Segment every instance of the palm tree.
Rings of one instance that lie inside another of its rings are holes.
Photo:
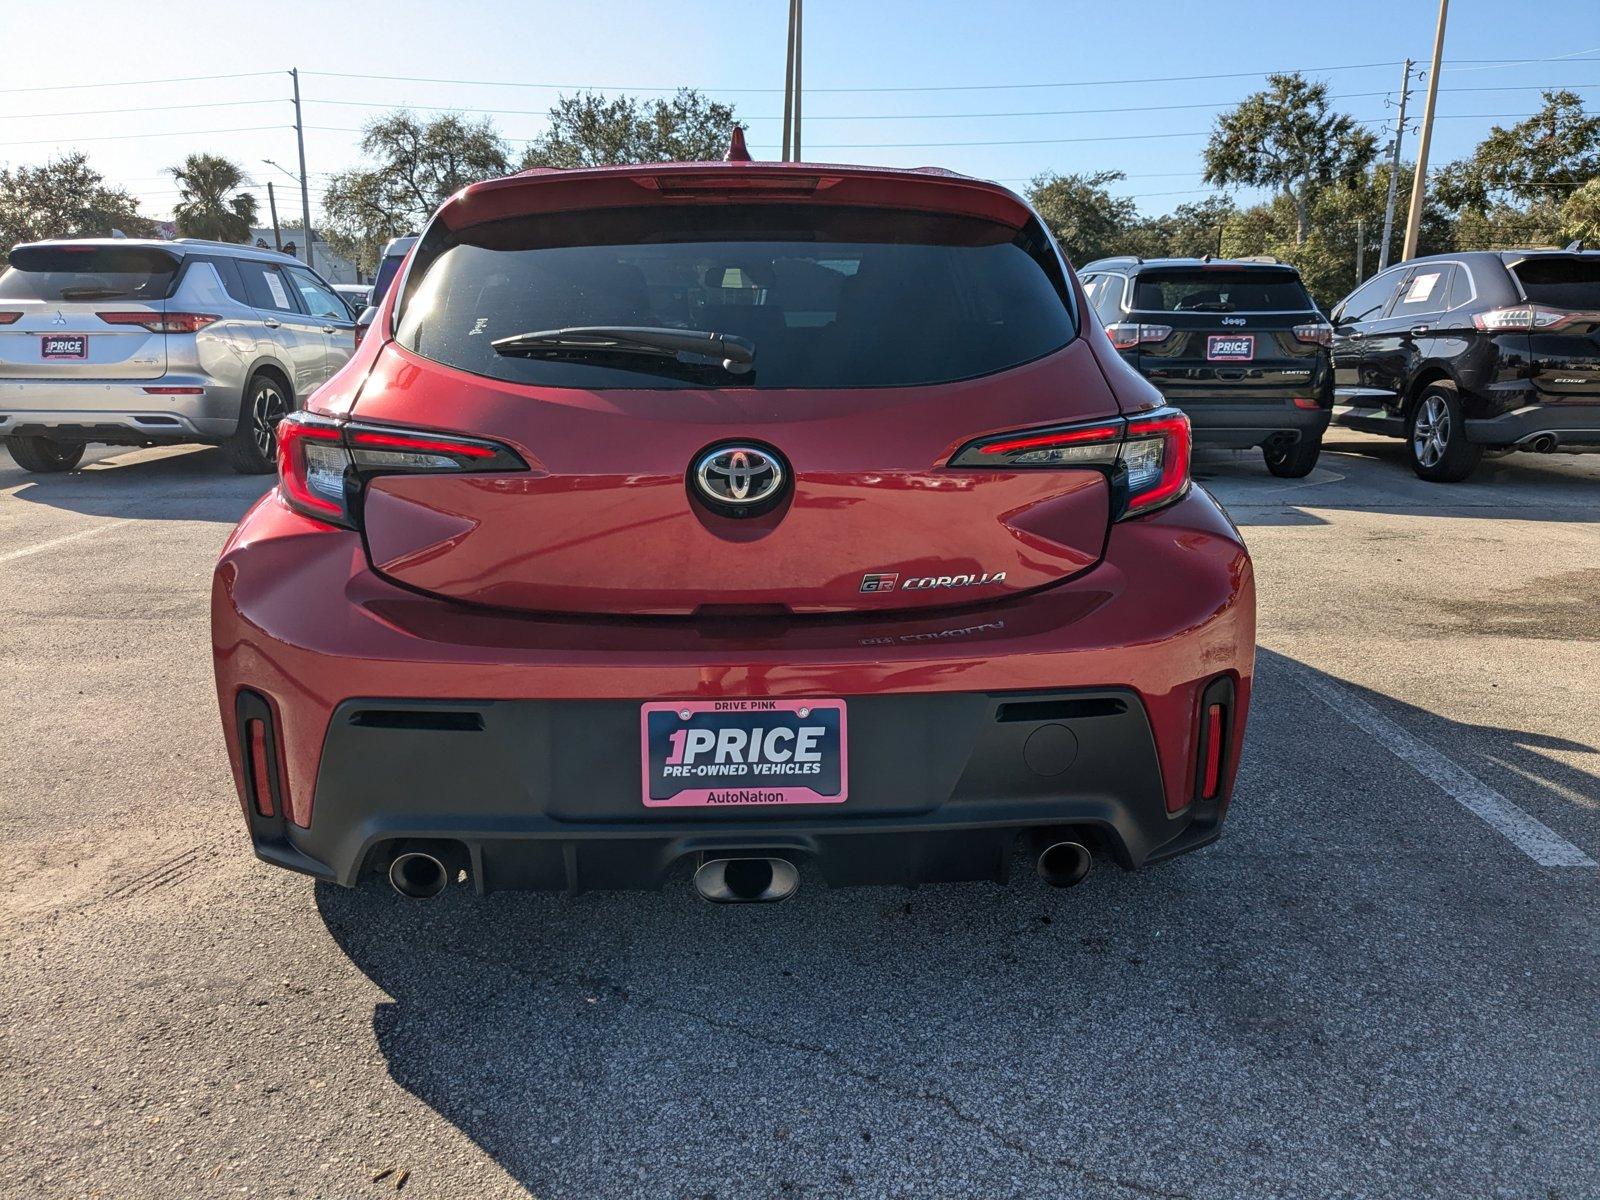
[[[239,243],[247,242],[257,215],[258,205],[254,195],[237,191],[245,182],[244,173],[237,164],[222,156],[207,154],[190,154],[182,164],[167,170],[179,185],[180,198],[173,211],[179,235]]]

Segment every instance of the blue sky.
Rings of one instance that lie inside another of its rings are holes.
[[[260,184],[275,178],[282,208],[294,183],[261,161],[268,157],[295,171],[287,68],[302,68],[312,186],[355,161],[362,119],[402,104],[488,111],[514,144],[536,135],[557,92],[584,87],[654,93],[689,84],[737,105],[757,157],[777,157],[787,1],[550,3],[536,0],[225,3],[140,10],[122,0],[62,0],[49,11],[0,17],[8,67],[0,84],[0,164],[36,163],[66,149],[82,148],[108,179],[138,194],[151,215],[165,215],[176,194],[162,169],[195,149],[227,154],[246,166]],[[1142,211],[1159,212],[1204,196],[1199,155],[1214,114],[1260,86],[1265,71],[1298,69],[1328,81],[1339,108],[1376,123],[1389,116],[1403,57],[1429,58],[1437,5],[1433,0],[1338,0],[1326,5],[1259,0],[1102,0],[1096,3],[946,3],[939,0],[807,0],[805,33],[805,157],[817,160],[944,166],[1021,186],[1038,171],[1122,170]],[[1503,0],[1452,0],[1433,163],[1467,154],[1493,123],[1509,124],[1538,107],[1540,86],[1567,85],[1600,108],[1600,0],[1523,7]],[[334,73],[493,82],[482,84],[343,77]],[[199,75],[222,78],[125,86],[133,82]],[[1178,76],[1254,73],[1253,77],[1179,80]]]

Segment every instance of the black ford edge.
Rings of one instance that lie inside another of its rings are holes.
[[[1600,253],[1573,244],[1565,249],[1467,252],[1415,259],[1386,270],[1360,286],[1333,310],[1336,423],[1360,430],[1404,438],[1414,470],[1424,479],[1445,482],[1467,479],[1484,455],[1518,451],[1600,451]]]

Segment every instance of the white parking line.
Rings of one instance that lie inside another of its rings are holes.
[[[1368,703],[1332,679],[1299,664],[1290,665],[1297,680],[1344,719],[1376,740],[1543,867],[1597,867],[1595,860],[1437,750],[1411,735]]]
[[[72,542],[98,534],[125,523],[127,519],[117,519],[31,546],[0,554],[0,565]]]

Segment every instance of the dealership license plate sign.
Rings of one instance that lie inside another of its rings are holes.
[[[1249,361],[1253,359],[1255,339],[1253,335],[1242,335],[1226,334],[1208,336],[1207,345],[1207,360],[1212,361]]]
[[[648,807],[747,807],[844,802],[847,795],[847,740],[845,703],[841,700],[721,700],[648,703],[642,707],[643,804]]]
[[[51,334],[41,336],[41,359],[85,359],[87,355],[87,337],[83,335],[61,335]]]

